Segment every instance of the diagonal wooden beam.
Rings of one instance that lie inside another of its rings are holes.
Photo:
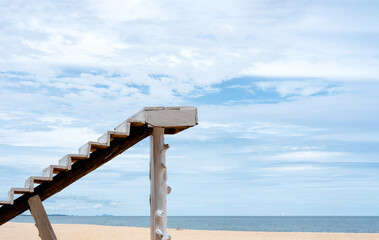
[[[126,150],[150,135],[152,132],[152,128],[149,128],[146,123],[145,125],[138,127],[131,127],[130,134],[127,138],[120,138],[113,140],[108,148],[98,150],[92,153],[91,154],[89,159],[79,161],[73,164],[70,171],[61,172],[54,177],[52,181],[42,183],[34,189],[34,193],[27,193],[16,199],[13,205],[5,205],[0,208],[0,225],[3,224],[29,209],[28,200],[35,195],[39,195],[42,201],[50,197],[89,173],[101,166]]]
[[[29,204],[31,213],[35,221],[35,224],[38,229],[40,238],[43,240],[57,240],[56,236],[54,232],[45,210],[42,204],[40,197],[36,195],[30,198],[29,197],[28,204]]]

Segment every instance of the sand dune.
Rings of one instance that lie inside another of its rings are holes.
[[[247,232],[225,231],[184,230],[179,230],[171,229],[168,231],[171,235],[173,240],[214,240],[219,239],[242,240],[317,240],[379,240],[379,233],[372,234],[360,233],[295,233],[273,232]],[[84,240],[118,240],[122,239],[135,240],[149,240],[149,228],[124,227],[110,226],[86,225],[62,224],[53,224],[54,230],[59,240],[73,240],[77,239]],[[34,224],[28,223],[15,223],[11,222],[0,226],[0,239],[15,240],[39,240],[38,232]]]

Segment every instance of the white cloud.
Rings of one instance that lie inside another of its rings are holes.
[[[47,124],[69,125],[75,121],[79,121],[78,120],[68,116],[59,116],[49,115],[40,116],[38,120]]]
[[[124,154],[123,154],[112,160],[112,162],[106,165],[101,169],[105,171],[129,172],[146,172],[149,168],[149,159],[150,161],[149,149],[147,146],[146,149],[143,149],[138,152],[142,152],[140,153],[134,153],[131,151],[129,151]],[[106,173],[101,173],[104,174]]]
[[[273,81],[257,82],[253,83],[261,89],[265,91],[270,90],[274,90],[278,92],[282,97],[286,97],[290,95],[310,96],[316,94],[322,93],[324,94],[339,93],[343,91],[343,86],[339,86],[329,82],[320,80],[316,81],[312,80],[287,81],[286,81]]]
[[[303,34],[317,27],[320,22],[330,22],[335,13],[328,11],[321,14],[298,3],[283,3],[238,1],[232,4],[228,2],[206,3],[195,1],[190,4],[181,2],[122,1],[90,1],[67,4],[42,2],[37,6],[9,2],[2,15],[5,22],[9,23],[9,29],[1,31],[3,46],[11,46],[3,49],[3,59],[0,63],[3,71],[12,70],[28,72],[34,74],[38,82],[48,76],[49,78],[58,76],[62,68],[97,69],[127,75],[129,80],[138,83],[143,82],[153,88],[157,87],[154,80],[147,76],[157,74],[170,76],[174,81],[164,87],[186,93],[196,87],[212,84],[243,75],[324,77],[367,78],[377,78],[375,54],[362,54],[362,49],[371,52],[376,51],[369,46],[352,46],[347,39],[342,37],[330,40],[328,36],[314,36]],[[14,41],[24,47],[23,51],[15,53]],[[343,31],[346,27],[342,20],[334,29]],[[121,79],[112,79],[113,85]],[[166,91],[170,96],[175,93]],[[22,17],[23,22],[16,21]],[[53,15],[55,20],[51,21]]]
[[[48,204],[45,204],[45,208],[49,211],[51,212],[49,213],[55,213],[51,211],[54,211],[60,210],[69,211],[78,210],[86,207],[80,206],[73,206],[69,204],[68,204],[63,203],[58,205],[56,204],[52,205]]]
[[[51,152],[53,153],[48,153],[44,155],[41,153],[29,153],[31,154],[20,153],[14,154],[8,153],[4,156],[0,157],[0,164],[4,166],[15,168],[15,170],[26,170],[26,174],[23,176],[26,181],[26,176],[31,175],[34,171],[34,174],[42,174],[42,170],[46,167],[53,164],[58,164],[58,160],[64,155],[61,153]]]
[[[28,131],[5,129],[1,129],[0,134],[2,137],[0,143],[15,146],[50,147],[62,147],[67,148],[80,147],[90,140],[96,140],[101,135],[94,132],[88,128],[81,128],[59,127],[50,127],[50,130],[46,131]]]
[[[207,122],[202,122],[199,124],[199,128],[209,129],[210,128],[216,128],[225,129],[227,132],[227,129],[231,127],[236,124],[228,123],[223,123]]]
[[[104,205],[100,204],[96,204],[92,206],[94,207],[92,208],[98,209],[102,207]]]
[[[95,11],[96,15],[100,17],[105,20],[109,20],[117,22],[133,21],[141,19],[148,20],[155,20],[159,19],[162,21],[167,19],[168,17],[166,13],[158,4],[160,4],[151,1],[141,0],[129,0],[125,1],[121,0],[106,1],[92,0],[88,0],[86,3],[90,9]]]
[[[313,162],[362,162],[360,163],[367,162],[376,162],[375,157],[361,154],[357,155],[353,153],[347,152],[343,152],[321,151],[315,151],[310,150],[306,151],[291,151],[279,153],[271,155],[264,156],[258,157],[259,159],[275,161],[294,162],[308,162],[306,161]]]
[[[270,172],[272,171],[275,172],[298,172],[309,171],[309,172],[322,170],[324,169],[320,167],[310,166],[281,166],[283,167],[278,167],[268,168],[264,169]]]
[[[15,117],[8,113],[0,113],[0,119],[8,121],[15,119]]]
[[[309,60],[306,56],[299,60],[285,59],[264,63],[254,63],[251,67],[241,70],[240,74],[247,75],[273,77],[271,76],[282,77],[309,77],[330,78],[339,79],[342,81],[356,81],[363,79],[377,82],[379,77],[378,72],[376,67],[379,63],[376,59],[367,59],[366,64],[362,65],[358,59],[345,61],[341,57],[341,61],[329,60],[320,60],[316,62]]]

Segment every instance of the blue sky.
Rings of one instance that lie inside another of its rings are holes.
[[[193,105],[198,107],[200,124],[175,136],[167,136],[165,141],[172,146],[167,153],[168,165],[168,184],[174,189],[168,197],[168,215],[379,215],[379,14],[378,1],[189,1],[88,1],[2,1],[0,9],[0,155],[0,197],[5,200],[10,186],[22,186],[28,176],[41,174],[42,169],[69,153],[74,153],[87,141],[95,139],[145,106],[164,106]],[[144,141],[44,202],[48,213],[83,215],[111,214],[116,215],[149,215],[148,140]]]

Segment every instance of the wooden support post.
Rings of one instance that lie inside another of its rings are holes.
[[[29,198],[28,202],[30,209],[32,215],[35,221],[35,224],[38,229],[39,233],[39,237],[40,236],[42,240],[55,240],[57,239],[54,232],[41,201],[39,195],[36,195]]]
[[[167,213],[166,209],[168,188],[166,183],[167,179],[167,173],[166,164],[165,153],[169,146],[164,143],[164,133],[165,129],[162,127],[154,127],[152,135],[150,138],[150,181],[151,179],[150,188],[150,230],[151,240],[168,240],[172,238],[168,235],[166,231],[167,225]]]

